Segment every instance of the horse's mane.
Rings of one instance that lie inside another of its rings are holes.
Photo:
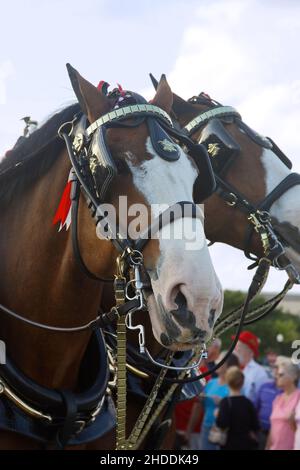
[[[54,114],[40,127],[29,136],[18,141],[14,148],[7,152],[5,156],[0,162],[0,206],[8,205],[10,201],[41,176],[47,172],[56,160],[64,147],[64,141],[58,137],[57,132],[62,123],[72,120],[75,114],[77,114],[80,110],[79,104],[77,103],[69,106]],[[14,171],[9,170],[14,167]],[[19,163],[21,164],[15,167]]]

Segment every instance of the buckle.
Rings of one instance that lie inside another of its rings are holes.
[[[83,431],[87,424],[87,422],[83,420],[76,420],[75,423],[75,425],[78,425],[78,429],[76,430],[74,434],[77,435],[81,433]]]
[[[238,199],[236,195],[234,193],[230,192],[229,195],[232,199],[231,201],[229,200],[226,201],[226,204],[232,207],[234,207],[237,203]]]
[[[88,424],[90,424],[94,422],[99,414],[101,410],[105,399],[105,395],[104,395],[92,413],[91,412],[90,418],[87,423]]]
[[[79,426],[78,427],[78,429],[73,433],[76,435],[80,434],[84,429],[95,421],[102,408],[105,399],[105,395],[104,395],[96,407],[91,413],[87,420],[81,419],[75,421],[75,425]]]

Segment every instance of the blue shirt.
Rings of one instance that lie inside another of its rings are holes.
[[[270,429],[270,416],[272,411],[272,407],[273,401],[277,395],[283,392],[276,385],[275,381],[273,380],[262,385],[258,391],[255,402],[255,406],[257,411],[260,424],[262,430],[267,431]]]
[[[206,395],[204,399],[204,412],[203,425],[207,427],[211,427],[215,423],[215,419],[214,412],[217,406],[213,399],[209,396],[217,396],[223,398],[229,395],[229,389],[226,384],[222,385],[219,382],[219,378],[214,378],[209,381],[206,385],[204,389],[204,394]]]
[[[243,370],[245,380],[242,392],[249,399],[254,403],[255,403],[258,391],[264,383],[269,382],[268,374],[267,373],[263,366],[262,366],[252,359]]]

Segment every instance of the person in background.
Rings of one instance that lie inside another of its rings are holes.
[[[227,430],[227,436],[226,443],[220,448],[223,450],[252,450],[256,449],[258,444],[257,435],[259,428],[259,424],[253,403],[247,398],[240,393],[244,383],[244,374],[238,367],[234,366],[228,369],[225,375],[225,379],[230,391],[229,397],[224,398],[220,403],[219,409],[217,413],[216,424],[220,429]]]
[[[198,396],[191,399],[182,401],[177,404],[175,408],[176,441],[175,448],[178,450],[185,449],[183,450],[189,449],[198,450],[200,447],[199,440],[201,425],[203,418],[204,411],[202,406],[199,402],[199,398]],[[197,410],[196,418],[192,425],[189,429],[189,431],[187,431],[191,416],[193,415],[195,406]]]
[[[271,368],[273,368],[276,364],[277,358],[278,356],[276,352],[274,351],[269,349],[266,354],[267,365]]]
[[[255,402],[257,392],[264,383],[268,382],[269,378],[267,373],[263,366],[256,362],[254,358],[257,358],[259,354],[259,341],[257,336],[251,332],[245,330],[240,335],[239,340],[235,349],[234,352],[237,356],[244,374],[244,383],[243,394],[253,402]]]
[[[204,410],[204,414],[202,422],[201,431],[199,437],[199,446],[198,450],[217,450],[218,446],[209,441],[209,433],[215,422],[214,412],[223,397],[228,396],[229,392],[229,389],[225,381],[225,375],[227,368],[233,365],[238,365],[238,358],[234,355],[230,355],[226,362],[216,371],[217,375],[217,378],[212,378],[206,385],[203,392],[202,399],[197,407],[195,404],[187,428],[187,439],[189,439],[193,428],[201,409],[201,403]],[[222,352],[219,357],[217,363],[223,359],[226,353]]]
[[[208,370],[211,370],[216,364],[217,359],[220,357],[222,345],[222,342],[220,338],[215,338],[212,342],[208,348],[208,357],[207,366]],[[217,378],[218,376],[216,372],[211,373],[211,378]]]
[[[187,448],[197,450],[200,448],[200,440],[199,440],[202,421],[204,413],[202,402],[198,395],[196,397],[178,403],[175,408],[176,437],[177,447],[178,449],[183,448]],[[214,366],[216,360],[220,354],[222,342],[219,338],[215,338],[212,342],[207,351],[208,353],[208,358],[202,360],[199,369],[199,373],[201,374],[206,372]],[[217,377],[218,374],[214,373],[205,377],[204,382],[208,382],[213,377]],[[194,416],[192,425],[187,431],[187,427],[190,422],[191,416]]]
[[[273,402],[272,411],[270,419],[271,425],[266,447],[266,449],[275,450],[291,450],[294,448],[295,434],[295,411],[300,399],[300,391],[297,386],[299,375],[299,368],[290,360],[286,360],[279,363],[276,373],[276,385],[283,390],[283,393],[277,396]]]
[[[207,350],[207,359],[203,359],[199,367],[199,373],[202,374],[207,372],[207,371],[212,369],[215,365],[218,358],[220,356],[222,343],[221,339],[217,338],[215,338],[210,345]],[[207,382],[212,378],[216,378],[218,373],[214,372],[211,374],[206,376],[205,379]]]
[[[277,353],[274,351],[270,349],[266,352],[265,360],[262,362],[271,380],[275,379],[273,374],[277,358]]]
[[[282,390],[277,386],[276,379],[276,372],[281,362],[285,361],[289,361],[289,358],[282,356],[277,356],[274,364],[272,361],[272,368],[271,368],[273,376],[270,380],[262,385],[258,391],[255,400],[254,404],[257,412],[260,425],[259,442],[259,446],[260,450],[265,449],[267,439],[270,429],[270,417],[272,412],[272,408],[273,402],[277,395],[281,394]]]

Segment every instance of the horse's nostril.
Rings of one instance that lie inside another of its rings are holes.
[[[199,339],[199,334],[198,333],[194,333],[192,337],[192,341],[195,341]]]
[[[183,293],[179,291],[176,296],[175,298],[175,302],[178,307],[178,310],[186,310],[187,308],[187,302],[186,298]]]
[[[161,342],[165,347],[170,346],[170,345],[172,342],[168,336],[164,333],[162,333],[160,337]]]
[[[208,320],[208,324],[211,329],[214,325],[216,310],[217,309],[211,309],[209,315]]]
[[[198,340],[198,339],[202,341],[205,339],[206,335],[206,331],[199,329],[198,330],[194,335],[193,338],[194,340]]]
[[[176,296],[174,300],[174,301],[177,306],[177,308],[173,310],[170,310],[170,312],[175,319],[179,324],[181,327],[186,328],[191,330],[194,329],[196,322],[195,316],[194,316],[193,312],[188,309],[188,303],[186,298],[184,294],[180,291],[179,291]]]

